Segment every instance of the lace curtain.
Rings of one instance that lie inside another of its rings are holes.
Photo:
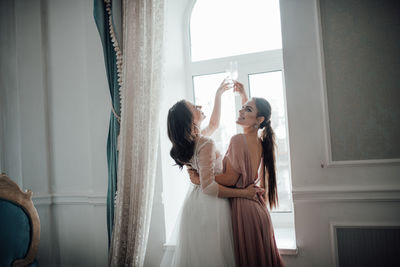
[[[164,0],[123,0],[123,67],[121,101],[121,122],[119,152],[119,159],[117,192],[113,232],[109,258],[111,266],[143,266],[149,230],[155,178],[159,128],[159,100],[161,85],[162,49],[164,29]]]

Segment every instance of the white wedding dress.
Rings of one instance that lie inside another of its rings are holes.
[[[200,137],[196,144],[193,158],[191,160],[190,164],[199,174],[201,185],[194,185],[190,188],[183,205],[181,212],[181,216],[178,220],[178,226],[176,240],[176,246],[171,264],[162,264],[162,266],[185,267],[224,267],[235,266],[235,261],[233,241],[230,205],[228,199],[218,198],[218,185],[215,181],[215,174],[222,173],[222,157],[216,150],[214,142],[210,139],[205,137]]]

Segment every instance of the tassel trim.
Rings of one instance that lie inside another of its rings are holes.
[[[122,92],[121,90],[123,82],[122,75],[122,68],[123,62],[122,53],[114,30],[113,23],[111,5],[111,0],[104,0],[104,2],[106,6],[106,11],[108,15],[109,31],[112,43],[116,56],[117,73],[119,90],[120,107],[122,107]],[[121,123],[121,116],[118,115],[113,106],[112,107],[112,111],[119,124]]]

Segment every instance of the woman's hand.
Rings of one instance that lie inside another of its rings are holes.
[[[196,170],[191,168],[188,168],[187,170],[189,174],[191,182],[196,185],[200,185],[200,179],[198,174]]]
[[[241,96],[244,95],[246,95],[245,88],[244,90],[244,85],[241,83],[237,81],[234,81],[234,85],[233,89],[234,87],[233,91],[236,92],[238,92]]]
[[[224,79],[217,90],[216,95],[220,96],[226,91],[232,88],[232,84],[228,81],[226,80],[228,79]]]
[[[239,93],[242,99],[242,103],[243,105],[246,101],[247,103],[248,98],[243,84],[237,81],[234,81],[234,87],[233,91]]]
[[[265,191],[265,190],[254,184],[252,184],[250,185],[244,189],[245,194],[244,197],[251,200],[257,200],[257,197],[259,192],[264,193]]]

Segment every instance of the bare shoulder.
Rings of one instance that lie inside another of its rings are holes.
[[[243,134],[239,133],[241,134],[237,134],[231,137],[231,141],[230,139],[231,144],[239,144],[243,143],[244,138],[245,138]]]

